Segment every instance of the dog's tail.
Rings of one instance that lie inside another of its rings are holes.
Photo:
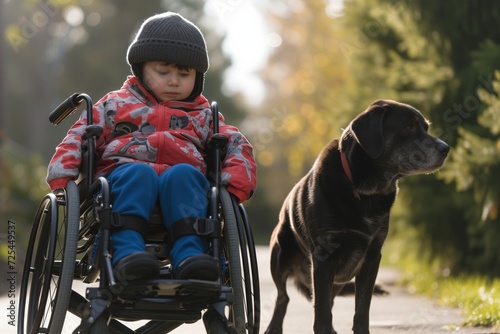
[[[338,294],[338,296],[344,296],[351,295],[355,294],[355,283],[351,281],[351,282],[346,283],[342,289]],[[381,296],[386,295],[390,294],[389,293],[381,283],[376,283],[374,288],[373,295]]]

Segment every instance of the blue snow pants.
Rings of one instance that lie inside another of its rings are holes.
[[[139,163],[132,163],[119,166],[108,174],[107,179],[111,185],[111,191],[113,210],[123,215],[129,215],[136,216],[148,221],[155,206],[159,204],[161,208],[164,224],[167,229],[180,219],[192,217],[206,217],[208,205],[208,196],[209,182],[202,173],[189,164],[179,164],[171,167],[159,176],[150,165]],[[136,252],[145,250],[145,241],[139,232],[129,229],[124,229],[112,233],[111,238],[113,246],[113,265],[126,256]],[[206,252],[206,245],[198,235],[187,235],[177,239],[172,246],[170,253],[171,260],[174,270],[185,258]]]

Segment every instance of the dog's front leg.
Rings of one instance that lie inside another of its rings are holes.
[[[330,254],[324,257],[319,255],[316,251],[311,256],[312,269],[311,269],[313,288],[314,320],[314,334],[336,334],[333,327],[332,320],[332,313],[333,301],[332,294],[335,270],[333,264]]]
[[[369,334],[369,314],[371,301],[381,259],[380,248],[368,252],[360,271],[356,276],[355,281],[355,311],[353,323],[353,334]]]

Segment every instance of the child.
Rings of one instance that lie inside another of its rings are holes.
[[[113,208],[125,226],[112,232],[113,268],[117,276],[132,279],[148,279],[159,274],[159,264],[155,256],[145,250],[143,233],[154,207],[159,203],[167,230],[171,230],[176,223],[180,224],[193,218],[206,217],[208,204],[207,192],[209,184],[204,174],[207,168],[205,160],[207,142],[212,134],[211,126],[212,116],[209,103],[202,93],[204,85],[204,76],[210,65],[203,35],[195,25],[176,13],[168,12],[150,17],[144,22],[127,52],[127,61],[134,76],[128,77],[120,90],[110,92],[95,104],[93,111],[94,123],[103,127],[103,134],[96,141],[97,158],[95,177],[105,176],[110,183]],[[251,196],[256,186],[256,167],[252,147],[244,136],[235,127],[224,124],[224,118],[220,115],[220,133],[228,137],[229,141],[222,166],[221,179],[227,190],[243,202]],[[207,254],[204,239],[197,234],[181,236],[174,241],[170,253],[174,276],[179,279],[194,279],[217,280],[219,271],[217,262]],[[72,126],[64,140],[58,147],[49,165],[47,181],[51,189],[64,188],[69,180],[77,178],[81,159],[82,135],[87,124],[85,114]]]

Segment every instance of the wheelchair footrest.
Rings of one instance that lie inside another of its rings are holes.
[[[115,293],[120,299],[129,300],[135,300],[144,298],[171,299],[184,302],[203,300],[217,300],[221,294],[221,285],[217,282],[194,280],[169,280],[155,279],[157,280],[131,281],[118,288]]]
[[[167,322],[189,323],[193,323],[201,319],[201,310],[158,310],[136,309],[118,308],[112,309],[112,317],[124,321],[130,321],[145,320]]]
[[[178,321],[185,323],[194,322],[198,321],[201,317],[201,311],[208,308],[210,304],[224,302],[230,303],[232,294],[229,288],[222,286],[217,282],[194,280],[158,280],[136,281],[132,281],[120,290],[115,292],[116,299],[113,300],[109,308],[113,318],[124,320],[137,320],[144,319],[173,322]]]

